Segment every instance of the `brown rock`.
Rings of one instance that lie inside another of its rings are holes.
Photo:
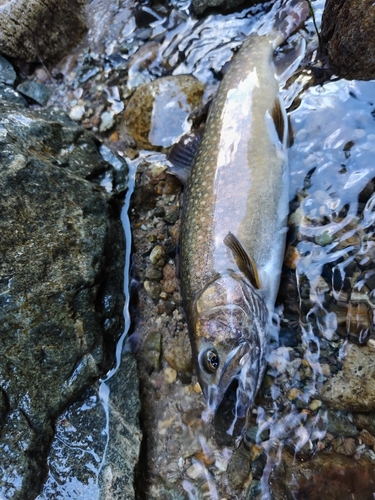
[[[85,3],[83,0],[2,0],[0,11],[0,52],[8,56],[20,58],[28,62],[35,62],[40,60],[59,59],[79,42],[87,30],[83,17],[82,8]]]
[[[375,414],[373,413],[354,413],[353,416],[354,423],[358,429],[365,429],[371,434],[375,435]]]
[[[321,452],[310,460],[301,460],[284,452],[280,465],[271,474],[270,482],[272,486],[271,497],[275,500],[283,500],[287,498],[293,498],[297,500],[341,500],[345,499],[358,500],[372,500],[375,489],[375,465],[363,456],[358,460],[337,453]]]
[[[180,332],[181,339],[170,339],[168,343],[163,343],[164,356],[169,365],[177,371],[180,372],[187,372],[191,370],[192,366],[192,357],[190,343],[187,333]]]
[[[368,446],[373,447],[375,446],[375,437],[372,435],[366,430],[362,430],[359,436],[363,443],[364,443]]]
[[[129,100],[123,115],[122,129],[131,135],[136,142],[138,148],[157,149],[161,146],[166,147],[170,146],[189,130],[188,119],[191,112],[201,105],[204,85],[191,75],[179,75],[164,77],[140,87]]]
[[[372,0],[328,0],[323,14],[321,36],[331,65],[340,76],[350,79],[356,79],[369,80],[375,78],[375,7]]]

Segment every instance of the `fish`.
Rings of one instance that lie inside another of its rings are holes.
[[[236,394],[235,419],[247,416],[263,378],[266,366],[265,356],[269,340],[284,255],[289,199],[287,150],[289,138],[288,118],[279,94],[279,82],[275,75],[274,50],[307,18],[306,3],[298,0],[289,10],[275,10],[275,27],[251,34],[234,57],[220,85],[211,107],[195,160],[185,186],[182,210],[180,268],[181,289],[193,355],[199,381],[210,411],[215,413],[234,381]]]

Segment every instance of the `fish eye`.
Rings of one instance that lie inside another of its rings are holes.
[[[207,372],[212,373],[216,371],[218,369],[219,365],[219,358],[218,354],[216,350],[211,348],[212,349],[207,349],[204,353],[202,357],[203,367]]]

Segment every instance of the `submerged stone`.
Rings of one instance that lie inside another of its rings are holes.
[[[374,348],[366,346],[359,346],[352,344],[348,344],[345,349],[342,369],[324,384],[321,393],[322,399],[332,408],[338,410],[361,412],[369,412],[375,410],[375,385],[373,382],[375,378],[375,365]]]
[[[193,110],[201,105],[204,88],[204,85],[191,75],[179,75],[164,77],[140,87],[131,97],[123,115],[123,122],[122,127],[129,132],[136,142],[138,148],[154,149],[160,147],[169,147],[183,135],[190,130],[189,116]]]
[[[281,500],[287,498],[292,498],[298,500],[318,500],[322,499],[339,500],[345,499],[360,500],[372,500],[375,486],[374,471],[375,473],[375,464],[364,456],[356,460],[350,457],[335,453],[322,452],[311,458],[301,460],[284,452],[280,464],[272,471],[270,479],[271,489],[271,497],[275,500]]]

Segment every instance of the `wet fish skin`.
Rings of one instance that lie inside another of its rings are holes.
[[[269,336],[272,312],[278,289],[284,252],[288,206],[288,181],[286,149],[288,124],[278,97],[279,88],[273,64],[273,51],[283,37],[277,31],[269,35],[250,35],[234,59],[221,84],[211,109],[198,153],[185,189],[181,235],[181,283],[194,359],[202,389],[211,409],[215,411],[231,383],[238,379],[236,413],[240,416],[248,412],[263,377],[266,364],[264,356]],[[228,234],[233,236],[234,247],[225,243]],[[278,110],[282,125],[276,123],[274,110]]]

